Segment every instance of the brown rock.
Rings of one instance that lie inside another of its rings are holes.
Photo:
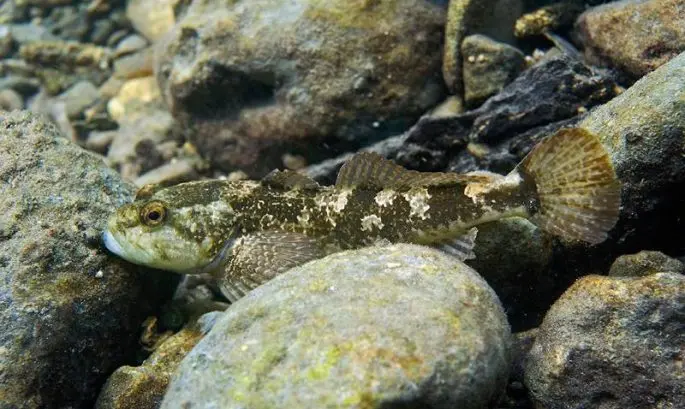
[[[685,371],[683,367],[683,346],[685,342],[685,276],[673,273],[659,273],[637,278],[617,278],[592,275],[578,280],[552,306],[541,325],[525,366],[525,382],[538,406],[550,409],[579,408],[615,409],[630,408],[680,408],[685,400]]]
[[[333,151],[357,147],[369,139],[382,137],[404,129],[415,119],[443,98],[443,84],[439,75],[445,8],[435,2],[408,0],[366,2],[335,0],[323,3],[317,0],[247,0],[231,2],[209,0],[192,2],[181,20],[159,46],[159,59],[155,70],[164,96],[174,115],[191,130],[191,140],[206,157],[223,170],[229,171],[240,167],[256,176],[280,165],[282,153],[305,154],[309,163]]]
[[[584,13],[579,17],[576,28],[585,47],[586,56],[597,63],[602,63],[619,68],[634,78],[638,78],[657,68],[685,50],[685,5],[682,0],[624,0],[593,8]]]
[[[95,409],[122,409],[139,408],[151,409],[158,408],[168,384],[179,363],[203,336],[202,332],[197,325],[190,325],[165,340],[142,365],[137,367],[125,366],[119,368],[109,378],[98,398]]]

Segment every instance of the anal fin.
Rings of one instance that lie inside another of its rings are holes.
[[[477,258],[473,251],[478,231],[476,227],[473,227],[464,234],[458,237],[445,242],[439,243],[436,247],[447,253],[456,257],[461,261]]]
[[[280,231],[266,231],[249,234],[238,238],[232,247],[226,261],[221,267],[217,275],[217,281],[222,292],[231,302],[235,302],[250,291],[280,274],[292,268],[312,260],[323,257],[325,253],[317,241],[302,234]]]

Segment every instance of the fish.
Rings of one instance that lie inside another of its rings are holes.
[[[411,243],[439,248],[463,261],[473,258],[478,225],[509,217],[524,217],[547,233],[567,239],[596,244],[605,241],[620,216],[621,187],[609,155],[596,135],[581,128],[563,128],[538,143],[510,173],[503,175],[486,171],[477,171],[461,174],[450,172],[423,172],[407,169],[375,153],[361,152],[353,155],[341,167],[334,185],[325,187],[299,172],[275,170],[260,180],[227,181],[218,179],[187,182],[168,187],[145,186],[139,190],[133,202],[120,207],[109,217],[102,235],[104,246],[115,255],[135,264],[182,274],[210,275],[227,299],[234,303],[257,287],[292,268],[336,252],[384,243]]]

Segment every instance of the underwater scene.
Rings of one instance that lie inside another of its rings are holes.
[[[0,409],[685,409],[685,0],[0,0]]]

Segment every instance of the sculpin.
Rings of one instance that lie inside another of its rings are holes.
[[[102,239],[110,251],[133,263],[184,274],[212,274],[227,298],[234,302],[254,288],[290,268],[337,251],[372,245],[378,241],[415,243],[439,247],[463,260],[472,257],[477,225],[507,217],[518,216],[527,218],[544,230],[553,234],[594,243],[603,241],[619,216],[620,186],[608,155],[596,136],[580,129],[562,129],[536,146],[513,171],[506,176],[482,171],[465,174],[410,171],[374,153],[357,153],[342,166],[334,186],[324,187],[304,175],[290,171],[274,171],[260,181],[232,181],[216,180],[189,182],[165,188],[143,187],[133,203],[120,207],[110,218]]]

